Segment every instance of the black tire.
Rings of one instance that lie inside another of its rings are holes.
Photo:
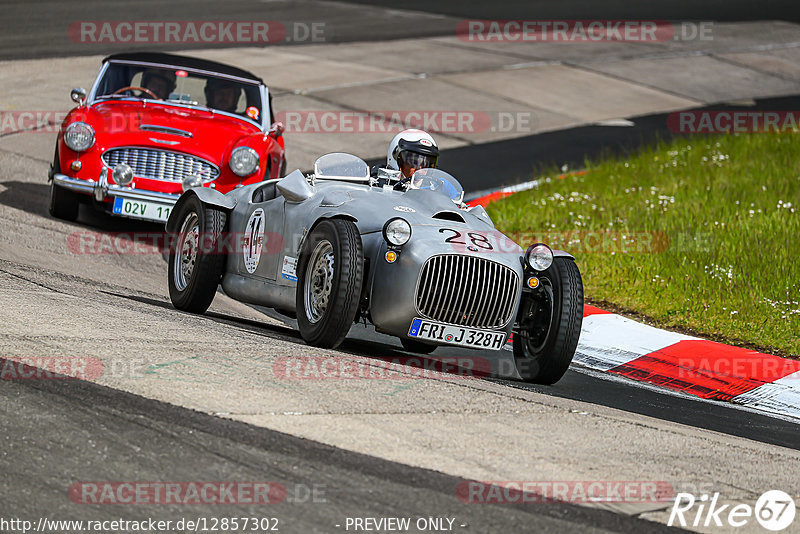
[[[68,221],[75,221],[78,217],[80,201],[78,195],[69,190],[56,185],[55,181],[51,181],[49,211],[50,215],[56,218]]]
[[[429,354],[436,349],[436,345],[433,345],[418,341],[405,338],[400,338],[402,345],[406,351],[411,352],[422,354]]]
[[[56,142],[53,161],[48,172],[48,180],[52,181],[56,173],[61,173],[60,159],[58,149],[58,142]]]
[[[521,328],[514,331],[513,342],[513,351],[518,372],[524,381],[542,384],[554,384],[565,374],[574,356],[581,329],[583,314],[583,287],[580,273],[573,259],[562,257],[555,257],[552,265],[540,275],[541,290],[546,296],[542,298],[531,298],[527,292],[523,297],[519,316]]]
[[[219,243],[226,225],[227,215],[225,211],[205,206],[196,196],[192,196],[181,205],[176,216],[178,223],[176,232],[170,235],[168,282],[171,301],[176,308],[188,312],[202,314],[207,310],[214,298],[223,272],[226,257]]]
[[[343,341],[355,319],[359,304],[364,271],[364,262],[361,238],[354,223],[348,220],[331,219],[320,222],[311,233],[303,247],[298,264],[298,278],[296,304],[298,325],[302,338],[310,345],[326,348],[334,348]]]

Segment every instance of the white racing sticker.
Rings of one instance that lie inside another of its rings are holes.
[[[414,213],[416,210],[410,207],[402,206],[398,205],[393,208],[395,211],[407,213]]]
[[[259,263],[261,254],[264,237],[264,210],[258,207],[251,215],[244,232],[242,250],[245,267],[249,273],[254,273]]]
[[[295,282],[297,282],[296,270],[297,266],[297,258],[286,256],[284,256],[283,260],[281,276],[283,278]]]

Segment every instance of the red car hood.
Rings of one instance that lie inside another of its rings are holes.
[[[190,153],[220,165],[233,144],[242,137],[260,131],[253,124],[210,111],[182,108],[151,103],[118,101],[98,104],[91,107],[104,123],[96,134],[98,140],[106,150],[118,146],[150,146],[168,150]]]

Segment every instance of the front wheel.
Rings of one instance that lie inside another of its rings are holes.
[[[76,194],[71,191],[56,185],[55,181],[51,181],[49,211],[50,215],[56,218],[68,221],[76,221],[79,211],[79,200]]]
[[[566,373],[575,353],[581,329],[583,314],[583,287],[580,273],[573,259],[557,256],[550,267],[540,275],[540,288],[534,293],[524,293],[518,317],[519,328],[514,330],[513,349],[517,371],[524,381],[545,384],[554,384]]]
[[[316,226],[303,247],[298,264],[298,278],[296,300],[298,326],[303,339],[311,345],[326,348],[334,348],[342,342],[354,321],[358,310],[363,278],[364,262],[361,238],[355,224],[349,220],[331,219],[321,222]]]
[[[223,272],[225,257],[219,244],[226,224],[227,215],[224,211],[204,206],[197,196],[193,196],[181,205],[176,216],[180,222],[179,233],[171,236],[170,242],[168,280],[170,298],[176,308],[193,313],[204,313],[212,302]]]

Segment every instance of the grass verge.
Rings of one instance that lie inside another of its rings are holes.
[[[741,134],[682,138],[645,149],[633,156],[586,163],[586,173],[559,176],[556,172],[540,180],[539,187],[490,204],[487,208],[498,229],[523,244],[541,241],[574,254],[581,268],[587,299],[614,304],[619,309],[644,315],[660,326],[699,333],[720,340],[757,347],[797,358],[800,353],[800,134]]]

